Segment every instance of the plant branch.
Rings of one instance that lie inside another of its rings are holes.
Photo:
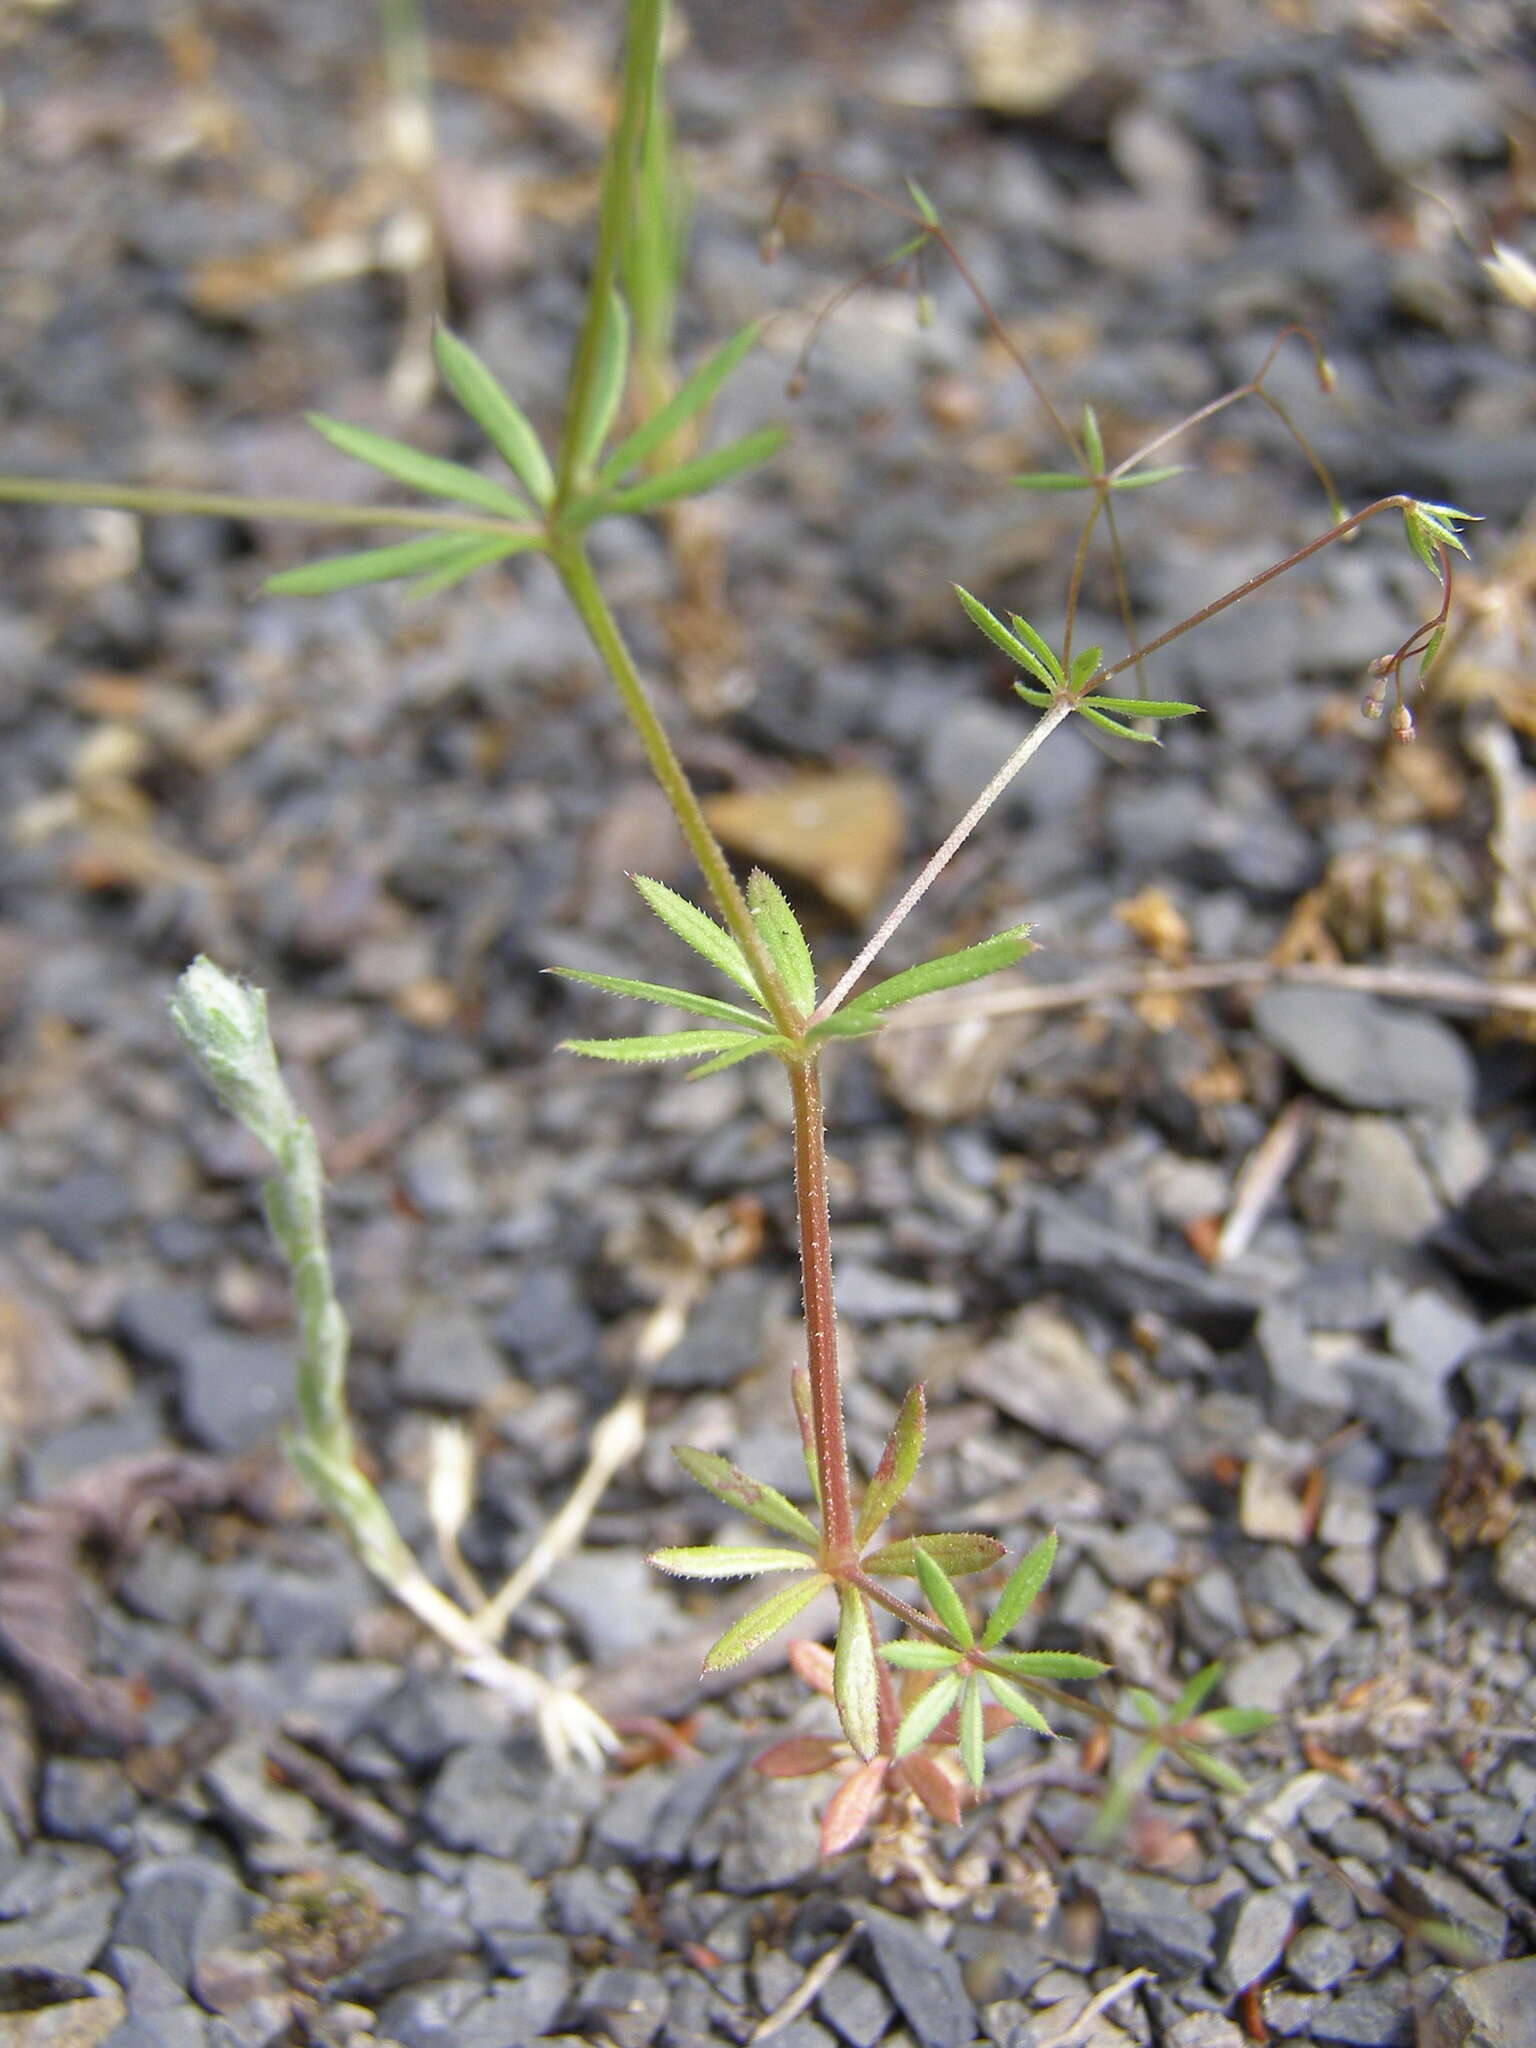
[[[492,516],[406,507],[351,504],[291,498],[270,498],[165,487],[127,486],[106,480],[56,480],[0,475],[0,502],[72,505],[122,510],[152,515],[196,515],[252,521],[282,521],[341,528],[398,527],[427,532],[456,532],[512,537],[536,531],[521,523]]]
[[[830,1214],[819,1065],[814,1056],[788,1067],[793,1108],[795,1175],[813,1431],[822,1495],[824,1562],[830,1567],[851,1567],[857,1557],[843,1412],[832,1269]]]

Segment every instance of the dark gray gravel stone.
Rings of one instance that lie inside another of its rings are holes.
[[[117,1312],[117,1334],[132,1350],[175,1374],[181,1418],[194,1441],[203,1448],[222,1453],[240,1452],[274,1432],[288,1418],[294,1399],[294,1355],[289,1342],[234,1333],[216,1324],[200,1296],[183,1288],[147,1288],[128,1293]]]
[[[1458,1263],[1477,1276],[1495,1281],[1527,1300],[1536,1299],[1536,1144],[1526,1142],[1513,1149],[1470,1193],[1457,1216],[1455,1233],[1448,1233],[1446,1248]]]
[[[457,1959],[474,1952],[477,1938],[470,1926],[441,1914],[429,1912],[417,1915],[375,1947],[356,1966],[328,1982],[326,1995],[376,2007],[390,1994],[406,1986],[447,1975]]]
[[[1354,1958],[1352,1944],[1341,1934],[1326,1926],[1314,1924],[1302,1929],[1290,1942],[1286,1951],[1286,1970],[1296,1982],[1311,1992],[1329,1990],[1346,1976],[1353,1967]]]
[[[576,1276],[565,1266],[551,1264],[534,1267],[523,1278],[514,1297],[496,1320],[496,1339],[511,1351],[523,1376],[536,1385],[545,1385],[583,1370],[596,1359],[601,1332],[599,1320],[584,1300]]]
[[[1224,1918],[1217,1973],[1218,1980],[1228,1991],[1239,1992],[1266,1976],[1278,1961],[1295,1923],[1296,1901],[1292,1894],[1275,1889],[1247,1894]]]
[[[521,2048],[521,2044],[544,2034],[558,2019],[571,1993],[572,1971],[567,1945],[547,1934],[508,1938],[494,1950],[497,1966],[509,1981],[495,1983],[483,2001],[463,2016],[455,2036],[455,2048]]]
[[[1034,1211],[1033,1252],[1040,1272],[1027,1274],[1032,1293],[1042,1283],[1061,1282],[1118,1317],[1155,1313],[1191,1328],[1220,1348],[1237,1345],[1251,1332],[1260,1304],[1256,1297],[1236,1281],[1206,1272],[1193,1261],[1149,1250],[1083,1212],[1066,1200],[1036,1191],[1031,1197]],[[1015,1283],[1027,1277],[1024,1271],[1014,1272]]]
[[[851,2048],[870,2048],[885,2035],[894,2016],[893,2002],[880,1985],[862,1970],[846,1966],[834,1973],[817,1995],[817,2009],[838,2037]]]
[[[1441,1995],[1428,2016],[1424,2048],[1536,2048],[1536,1956],[1492,1964],[1460,1975]]]
[[[444,1763],[422,1806],[422,1819],[438,1840],[451,1849],[480,1851],[495,1856],[511,1858],[537,1810],[535,1794],[525,1775],[513,1765],[500,1746],[489,1742],[473,1742],[453,1752]]]
[[[975,2009],[965,1988],[956,1958],[936,1943],[916,1923],[871,1907],[861,1909],[875,1962],[885,1987],[922,2048],[964,2048],[975,2039],[977,2024]]]
[[[395,1362],[395,1389],[402,1400],[461,1410],[474,1410],[508,1385],[509,1372],[473,1310],[454,1303],[422,1304],[411,1317]]]
[[[139,1808],[139,1797],[118,1763],[107,1759],[52,1757],[44,1765],[38,1811],[46,1833],[61,1839],[94,1843],[117,1854],[124,1851],[132,1841],[132,1823]]]
[[[98,1956],[120,1901],[113,1858],[98,1847],[43,1842],[32,1847],[0,1881],[0,1967],[22,1963],[68,1974],[86,1971]]]
[[[1128,1870],[1101,1858],[1082,1858],[1074,1874],[1098,1898],[1106,1941],[1116,1957],[1132,1965],[1141,1964],[1174,1978],[1205,1971],[1215,1962],[1216,1926],[1211,1914],[1193,1903],[1184,1887],[1166,1879]]]
[[[663,1979],[654,1972],[628,1967],[606,1966],[594,1971],[582,1987],[576,2003],[576,2023],[597,2029],[618,2048],[650,2048],[667,2015],[670,1997]]]
[[[772,1277],[745,1267],[724,1274],[690,1316],[684,1336],[655,1367],[655,1384],[665,1388],[721,1387],[733,1385],[760,1362],[769,1317],[783,1291]]]
[[[1471,1106],[1476,1070],[1462,1038],[1439,1020],[1348,991],[1316,987],[1274,986],[1262,990],[1253,1003],[1253,1022],[1263,1038],[1286,1056],[1313,1088],[1353,1108],[1365,1110],[1405,1110],[1464,1111]]]
[[[114,1944],[143,1951],[180,1987],[188,1987],[197,1964],[213,1950],[229,1945],[246,1927],[259,1905],[230,1870],[206,1856],[190,1852],[139,1866],[125,1875],[125,1894],[113,1928]]]
[[[128,2019],[106,2039],[117,2048],[205,2048],[206,2021],[181,1988],[152,1957],[135,1948],[115,1943],[105,1957],[105,1967],[124,1990]]]
[[[588,1865],[558,1872],[549,1883],[550,1916],[561,1933],[569,1937],[598,1936],[619,1942],[630,1931],[629,1914],[639,1893],[636,1880],[620,1866],[602,1872]]]
[[[1319,2041],[1345,2044],[1345,2048],[1408,2048],[1414,2037],[1414,2004],[1408,1980],[1396,1971],[1346,1990],[1310,2019],[1312,2034]]]

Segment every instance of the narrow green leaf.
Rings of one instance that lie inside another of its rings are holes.
[[[1104,447],[1096,413],[1091,404],[1084,402],[1082,418],[1082,435],[1089,462],[1095,476],[1102,475],[1104,467]]]
[[[1087,700],[1091,708],[1132,716],[1143,716],[1157,718],[1171,718],[1197,714],[1203,711],[1202,706],[1173,700],[1109,697],[1096,692]]]
[[[346,588],[429,573],[461,558],[466,536],[454,533],[443,533],[341,555],[272,576],[262,585],[265,592],[278,595],[319,595]]]
[[[762,1041],[757,1035],[721,1030],[684,1030],[647,1036],[600,1040],[572,1039],[561,1041],[559,1049],[581,1056],[623,1063],[645,1063],[717,1053],[735,1048],[744,1041],[749,1050],[762,1050]]]
[[[1110,1784],[1099,1812],[1090,1830],[1088,1839],[1091,1845],[1101,1846],[1117,1837],[1126,1826],[1144,1782],[1161,1754],[1161,1746],[1154,1741],[1143,1745]]]
[[[1052,1680],[1093,1678],[1101,1675],[1110,1668],[1100,1661],[1077,1653],[1050,1651],[1013,1652],[989,1648],[989,1660],[1011,1674],[1022,1677]]]
[[[1200,1739],[1204,1739],[1208,1731],[1228,1739],[1238,1739],[1261,1732],[1273,1726],[1277,1718],[1271,1711],[1256,1708],[1227,1707],[1204,1711],[1200,1714],[1196,1723]]]
[[[899,1758],[918,1748],[934,1731],[953,1707],[961,1689],[962,1679],[954,1672],[938,1676],[923,1692],[904,1716],[897,1733],[894,1745],[894,1755]]]
[[[876,1469],[867,1488],[856,1525],[856,1541],[862,1549],[906,1493],[921,1457],[925,1433],[925,1392],[920,1383],[911,1387],[898,1413]]]
[[[753,921],[796,1009],[804,1016],[814,1010],[816,995],[813,960],[805,936],[782,890],[776,882],[761,869],[754,869],[748,879],[747,898]]]
[[[329,417],[316,411],[305,414],[308,423],[339,451],[378,470],[394,480],[433,495],[476,506],[496,514],[523,520],[533,520],[533,509],[526,501],[463,465],[424,454],[399,441]]]
[[[723,1071],[750,1058],[776,1051],[790,1051],[789,1042],[776,1034],[755,1035],[741,1045],[730,1049],[692,1069],[684,1078],[690,1083]]]
[[[674,1455],[690,1476],[716,1499],[785,1534],[799,1538],[814,1547],[819,1541],[818,1533],[808,1517],[775,1488],[752,1477],[720,1455],[686,1446],[674,1447]]]
[[[742,437],[723,448],[695,458],[657,476],[599,498],[585,500],[581,509],[585,520],[608,515],[637,513],[683,498],[699,495],[769,459],[787,440],[787,429],[769,426]]]
[[[1066,472],[1028,472],[1009,477],[1008,482],[1015,487],[1036,492],[1059,492],[1089,490],[1095,488],[1095,479],[1078,473]]]
[[[599,457],[617,414],[628,376],[630,357],[630,327],[628,311],[620,292],[611,290],[604,310],[595,368],[582,419],[570,421],[568,429],[575,437],[575,475],[585,477]]]
[[[813,1498],[819,1510],[822,1500],[822,1495],[813,1423],[813,1409],[809,1375],[805,1368],[799,1366],[791,1374],[792,1401],[802,1441],[802,1451]]]
[[[1439,575],[1439,565],[1432,538],[1427,525],[1419,514],[1419,508],[1415,505],[1404,508],[1404,519],[1406,535],[1411,549],[1415,556],[1432,574]]]
[[[728,378],[757,343],[763,324],[756,320],[740,330],[683,383],[673,397],[612,451],[594,479],[594,491],[602,492],[614,486],[670,440],[681,427],[708,407]]]
[[[1175,1752],[1181,1762],[1202,1777],[1222,1789],[1240,1796],[1247,1792],[1249,1786],[1239,1770],[1224,1758],[1209,1754],[1192,1745],[1176,1744]]]
[[[1084,704],[1078,704],[1075,710],[1092,724],[1119,738],[1154,745],[1161,744],[1153,734],[1143,732],[1123,724]]]
[[[617,994],[651,1002],[747,1027],[759,1033],[772,1029],[760,1015],[735,1004],[663,985],[569,968],[555,967],[545,970],[554,975]]]
[[[554,478],[549,461],[530,422],[478,356],[446,327],[438,326],[433,339],[434,354],[440,370],[455,398],[514,472],[537,504],[547,505],[554,493]]]
[[[1135,1713],[1150,1727],[1160,1729],[1165,1725],[1166,1718],[1162,1704],[1146,1689],[1132,1685],[1126,1689],[1125,1698]]]
[[[1033,688],[1016,679],[1013,685],[1015,692],[1026,702],[1038,708],[1048,708],[1055,700],[1055,691]]]
[[[750,968],[736,941],[704,912],[664,884],[647,877],[634,876],[635,885],[654,914],[682,940],[760,1003],[760,994]]]
[[[708,1545],[657,1549],[649,1554],[648,1561],[655,1567],[674,1576],[703,1579],[723,1579],[752,1576],[788,1570],[805,1571],[813,1567],[814,1562],[804,1551],[766,1546]]]
[[[1117,491],[1134,490],[1168,481],[1186,472],[1187,464],[1175,464],[1124,473],[1111,479],[1111,488]]]
[[[1065,679],[1055,658],[1047,648],[1048,662],[1043,664],[1037,653],[1015,634],[1011,632],[978,600],[961,586],[953,585],[963,609],[972,621],[1013,663],[1024,668],[1050,689],[1065,687]]]
[[[543,536],[536,532],[521,537],[513,536],[506,540],[465,538],[458,555],[444,560],[435,570],[414,580],[407,586],[406,595],[413,599],[421,599],[441,593],[475,571],[513,554],[543,547]]]
[[[1102,665],[1104,649],[1098,645],[1081,650],[1074,656],[1071,668],[1071,685],[1074,690],[1083,690]]]
[[[1195,1715],[1219,1683],[1222,1675],[1222,1664],[1218,1661],[1212,1661],[1201,1667],[1185,1685],[1167,1714],[1170,1724],[1180,1725]]]
[[[1066,678],[1058,658],[1040,633],[1019,615],[1009,613],[1010,623],[1021,642],[1033,652],[1040,668],[1046,673],[1041,677],[1059,687],[1065,687]]]
[[[1421,680],[1426,677],[1433,665],[1438,654],[1445,635],[1445,627],[1443,623],[1435,629],[1426,643],[1420,659],[1418,674]]]
[[[974,1642],[973,1631],[958,1594],[940,1565],[929,1553],[925,1543],[919,1542],[914,1555],[917,1576],[925,1596],[935,1615],[954,1641],[963,1648],[969,1648]]]
[[[704,1659],[704,1669],[710,1671],[728,1668],[749,1655],[790,1623],[830,1582],[825,1574],[817,1573],[804,1580],[780,1589],[753,1608],[723,1633]]]
[[[1022,925],[971,946],[915,966],[881,982],[853,998],[839,1014],[861,1020],[874,1017],[892,1007],[930,993],[959,986],[1013,966],[1033,950],[1030,925]]]
[[[856,1753],[867,1761],[879,1752],[879,1686],[872,1615],[865,1599],[856,1589],[845,1587],[840,1592],[840,1620],[834,1661],[834,1699],[843,1732]]]
[[[940,225],[939,215],[932,201],[922,186],[913,178],[909,176],[905,181],[907,189],[920,216],[928,226],[936,228]]]
[[[981,1636],[981,1647],[988,1650],[1002,1641],[1034,1603],[1048,1578],[1054,1563],[1057,1547],[1057,1538],[1054,1530],[1031,1549],[1014,1570],[1003,1589]]]
[[[881,1576],[917,1576],[917,1552],[919,1547],[949,1575],[960,1576],[989,1568],[1005,1555],[1005,1547],[993,1537],[971,1532],[925,1533],[921,1538],[907,1537],[887,1544],[866,1556],[863,1562],[866,1570]]]
[[[907,1640],[884,1645],[880,1652],[882,1658],[901,1670],[932,1671],[950,1668],[961,1653],[938,1644],[920,1640]]]
[[[973,1790],[980,1791],[985,1772],[983,1700],[979,1683],[974,1676],[967,1679],[963,1687],[959,1707],[958,1745],[962,1761]]]
[[[989,1671],[985,1674],[987,1685],[999,1705],[1024,1725],[1048,1737],[1054,1737],[1055,1732],[1040,1711],[1025,1695],[1010,1683]]]

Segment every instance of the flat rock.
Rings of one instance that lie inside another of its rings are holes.
[[[239,1452],[273,1433],[290,1415],[294,1398],[294,1352],[289,1342],[228,1331],[214,1321],[201,1297],[191,1290],[167,1287],[136,1290],[125,1297],[117,1315],[117,1332],[132,1349],[175,1374],[181,1417],[189,1433],[201,1447],[220,1453]]]
[[[1428,2016],[1424,2048],[1536,2048],[1536,1956],[1494,1963],[1461,1975],[1443,1992]]]
[[[882,1981],[921,2048],[966,2048],[976,2035],[976,2016],[955,1956],[932,1940],[918,1923],[869,1907],[862,1909],[867,1933]]]
[[[1215,1960],[1216,1928],[1212,1915],[1193,1901],[1185,1888],[1169,1880],[1123,1868],[1105,1859],[1084,1857],[1076,1866],[1076,1877],[1098,1898],[1107,1944],[1118,1960],[1147,1966],[1176,1978],[1209,1969]]]
[[[509,1384],[509,1370],[488,1337],[478,1315],[472,1309],[449,1302],[431,1302],[418,1306],[405,1332],[395,1361],[395,1389],[402,1400],[461,1410],[476,1409]]]
[[[1462,1038],[1439,1020],[1349,991],[1317,987],[1274,986],[1260,991],[1253,1004],[1253,1021],[1261,1036],[1283,1054],[1313,1088],[1352,1108],[1366,1110],[1426,1110],[1461,1113],[1470,1107],[1475,1084],[1475,1068]]]
[[[1105,1365],[1071,1320],[1044,1306],[1030,1306],[1019,1312],[1002,1338],[984,1348],[961,1372],[965,1390],[992,1402],[1000,1411],[1046,1438],[1095,1455],[1106,1451],[1130,1427],[1131,1406]]]

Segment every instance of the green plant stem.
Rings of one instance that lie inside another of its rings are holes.
[[[617,691],[626,714],[641,743],[648,764],[670,806],[724,920],[752,965],[777,1028],[795,1042],[805,1029],[762,942],[744,896],[662,724],[579,540],[562,537],[551,546],[551,557],[570,600],[586,628]]]
[[[554,512],[556,520],[578,486],[577,470],[594,396],[610,294],[617,283],[630,213],[635,204],[640,147],[658,74],[661,37],[665,19],[665,0],[629,0],[620,104],[603,167],[597,236],[581,331],[572,364],[558,460]]]
[[[830,1571],[848,1573],[857,1567],[857,1551],[845,1433],[832,1269],[831,1234],[823,1108],[819,1064],[814,1055],[788,1067],[793,1110],[795,1179],[813,1431],[822,1496],[823,1562]]]
[[[454,532],[500,536],[523,535],[533,530],[523,524],[490,516],[404,507],[352,504],[183,490],[173,487],[127,486],[105,480],[61,480],[0,476],[0,502],[75,505],[161,515],[198,515],[254,521],[269,520],[333,527],[399,527],[430,532]]]

